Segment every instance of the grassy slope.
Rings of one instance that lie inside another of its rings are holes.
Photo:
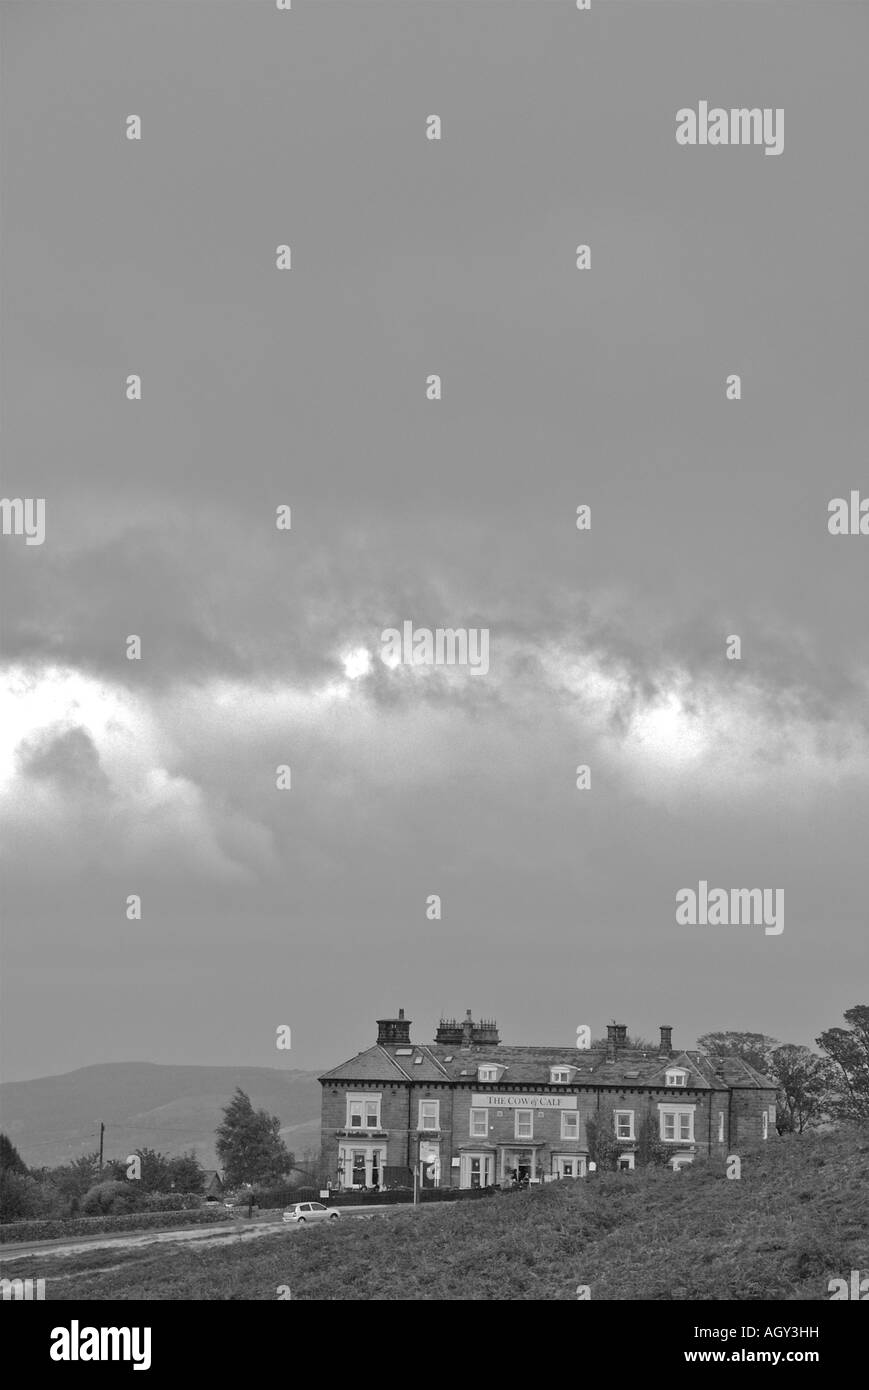
[[[48,1297],[275,1300],[279,1285],[289,1285],[294,1300],[371,1299],[575,1299],[577,1284],[590,1285],[592,1299],[829,1299],[827,1281],[857,1268],[869,1273],[869,1126],[837,1134],[776,1140],[743,1157],[742,1180],[725,1180],[722,1165],[699,1165],[678,1175],[668,1171],[601,1175],[584,1182],[555,1184],[529,1192],[437,1210],[407,1211],[384,1220],[350,1222],[272,1237],[247,1247],[139,1251],[112,1258],[105,1251],[78,1258],[34,1259],[26,1273],[65,1274],[49,1286]]]

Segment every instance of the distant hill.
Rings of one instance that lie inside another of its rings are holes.
[[[205,1168],[218,1167],[214,1147],[214,1131],[220,1122],[222,1109],[238,1086],[248,1094],[256,1108],[263,1107],[281,1119],[283,1140],[296,1153],[319,1142],[321,1088],[313,1072],[252,1067],[180,1066],[132,1062],[95,1065],[61,1075],[0,1084],[0,1128],[10,1136],[28,1166],[54,1166],[99,1148],[99,1120],[105,1122],[105,1157],[115,1159],[145,1145],[172,1156],[193,1148]]]

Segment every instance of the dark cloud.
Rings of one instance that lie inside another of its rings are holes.
[[[63,729],[45,729],[21,743],[17,751],[18,764],[22,775],[35,781],[51,781],[71,792],[109,792],[109,783],[100,763],[99,752],[93,739],[86,729],[80,726]]]

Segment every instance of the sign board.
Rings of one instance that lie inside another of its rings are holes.
[[[559,1110],[578,1110],[578,1097],[574,1095],[541,1095],[477,1094],[471,1096],[471,1107],[477,1108]]]

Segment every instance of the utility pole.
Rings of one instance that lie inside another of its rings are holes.
[[[99,1159],[99,1170],[101,1174],[103,1164],[104,1136],[105,1127],[104,1123],[100,1120],[100,1136]]]

